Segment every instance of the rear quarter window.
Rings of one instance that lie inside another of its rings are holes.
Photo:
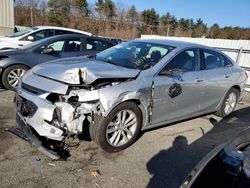
[[[224,56],[223,55],[224,61],[224,67],[230,67],[234,65],[234,64],[231,60]]]

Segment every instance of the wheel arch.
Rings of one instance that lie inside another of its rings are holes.
[[[22,62],[13,62],[15,63],[10,63],[3,67],[3,71],[8,68],[12,66],[18,65],[25,66],[29,69],[32,68],[30,66]]]
[[[129,99],[123,100],[117,103],[111,107],[106,111],[105,111],[103,115],[104,117],[108,116],[113,109],[123,103],[128,102],[132,102],[136,104],[141,112],[142,116],[142,127],[140,128],[143,128],[147,121],[148,114],[145,106],[140,99],[134,98]]]
[[[236,89],[239,93],[240,96],[241,92],[241,87],[239,85],[235,85],[233,86],[229,89],[233,88]],[[228,89],[228,91],[229,91],[229,90]]]
[[[238,85],[234,85],[232,86],[226,91],[224,95],[221,99],[219,103],[216,108],[216,111],[219,110],[227,94],[232,88],[236,89],[239,93],[239,97],[238,95],[239,98],[241,94],[241,87]]]

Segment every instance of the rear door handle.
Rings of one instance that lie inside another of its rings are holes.
[[[232,75],[226,74],[225,73],[225,78],[230,78],[231,76]]]

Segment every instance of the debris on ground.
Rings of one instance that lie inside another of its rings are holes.
[[[55,164],[53,163],[48,163],[49,166],[51,166],[55,167]]]
[[[95,171],[91,171],[91,175],[95,177],[99,177],[101,175],[99,170],[93,170]]]
[[[38,167],[41,163],[41,158],[36,157],[35,162],[35,163]]]

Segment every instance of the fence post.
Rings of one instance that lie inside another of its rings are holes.
[[[236,61],[236,64],[240,64],[239,63],[243,49],[243,48],[242,46],[239,50]]]

